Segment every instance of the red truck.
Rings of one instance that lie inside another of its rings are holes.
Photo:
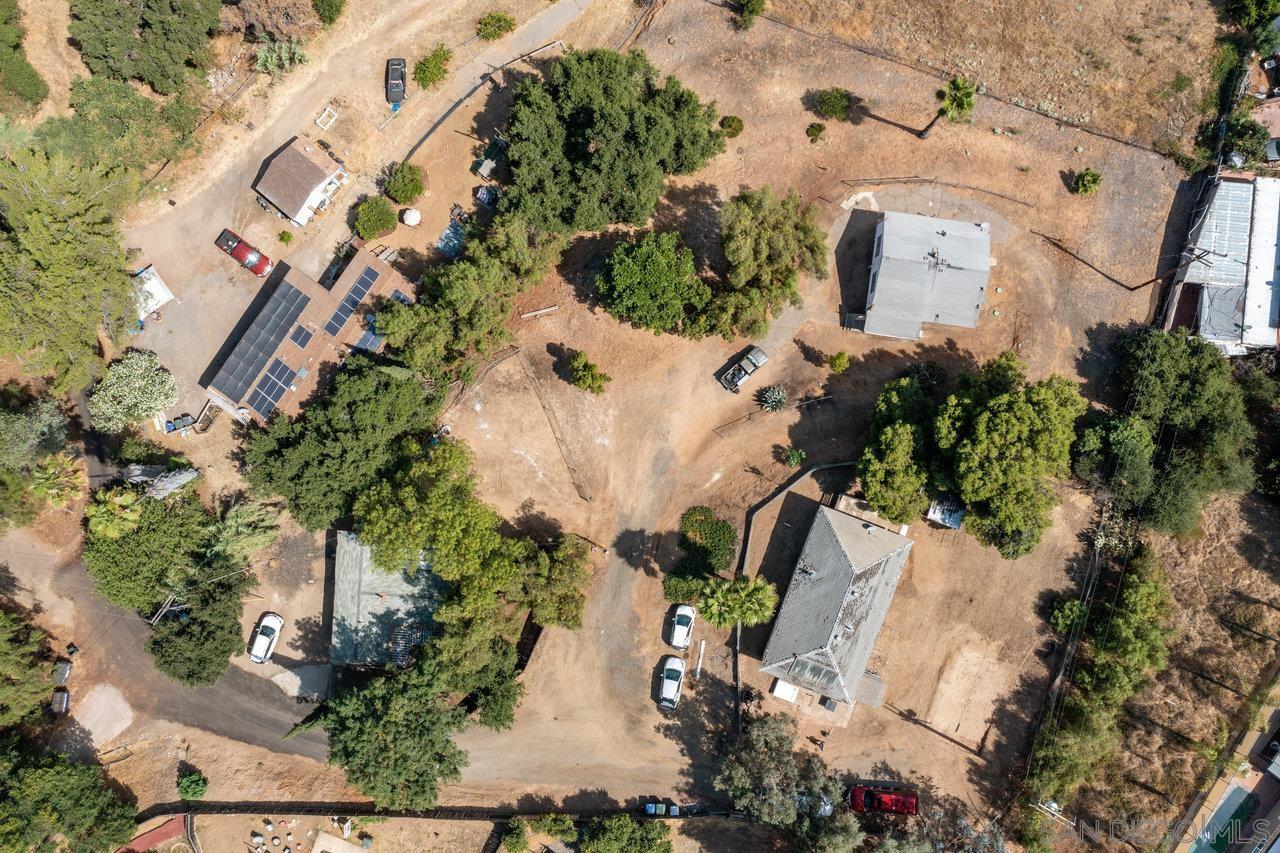
[[[850,792],[850,805],[853,810],[860,813],[872,812],[907,815],[915,815],[918,811],[918,793],[908,788],[901,788],[886,786],[871,786],[855,785]]]
[[[269,274],[273,267],[271,260],[257,249],[243,240],[240,236],[228,229],[224,229],[215,241],[216,245],[247,269],[259,277],[263,277]]]

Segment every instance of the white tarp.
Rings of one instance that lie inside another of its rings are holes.
[[[135,274],[136,285],[138,296],[138,320],[144,320],[153,312],[176,298],[151,264]]]
[[[1277,328],[1280,324],[1280,250],[1280,180],[1272,178],[1256,178],[1255,186],[1247,284],[1243,314],[1242,342],[1246,347],[1277,347]]]

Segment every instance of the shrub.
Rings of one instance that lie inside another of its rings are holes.
[[[79,496],[87,482],[86,473],[75,458],[65,451],[47,456],[38,463],[30,474],[30,490],[38,498],[48,505],[61,508]]]
[[[1228,152],[1239,152],[1249,163],[1265,161],[1267,143],[1270,139],[1270,133],[1267,128],[1254,119],[1247,106],[1241,105],[1227,118],[1224,150]]]
[[[816,144],[825,135],[826,125],[820,122],[811,122],[806,129],[806,135],[809,139],[811,143]]]
[[[788,447],[783,452],[783,461],[788,467],[795,468],[799,468],[803,463],[807,457],[807,453],[802,449],[794,447]]]
[[[453,55],[452,50],[442,43],[436,46],[430,54],[418,60],[413,69],[413,77],[416,83],[423,89],[431,88],[444,80],[448,72],[448,64],[451,60]]]
[[[739,117],[734,115],[726,115],[720,119],[719,124],[722,134],[725,138],[733,138],[738,136],[744,128],[743,120]]]
[[[394,230],[397,224],[396,212],[383,196],[372,196],[361,202],[357,207],[355,223],[355,231],[361,239],[369,240],[388,234]]]
[[[578,352],[573,357],[570,364],[571,374],[571,382],[574,386],[597,395],[602,393],[605,389],[605,384],[611,381],[611,377],[601,371],[598,366],[590,362],[585,352]]]
[[[514,819],[509,822],[501,841],[503,848],[510,853],[525,853],[528,847],[529,837],[529,827],[522,819]]]
[[[736,531],[730,523],[718,517],[708,506],[693,506],[683,513],[680,522],[681,539],[680,544],[685,553],[675,571],[705,577],[726,571],[730,566],[736,551],[737,537]]]
[[[302,42],[294,37],[279,41],[268,35],[267,41],[259,46],[256,57],[255,67],[258,72],[267,73],[273,76],[280,76],[298,65],[307,64],[309,57],[302,48]]]
[[[391,172],[384,187],[386,194],[399,204],[408,205],[415,201],[422,193],[424,188],[421,169],[415,165],[403,162],[396,165]]]
[[[1082,622],[1087,614],[1087,606],[1079,599],[1068,599],[1060,602],[1055,608],[1049,618],[1050,625],[1058,634],[1068,635]]]
[[[40,75],[21,51],[20,46],[11,47],[0,44],[0,79],[6,89],[33,106],[42,102],[48,96],[48,86]]]
[[[105,432],[118,433],[130,424],[150,417],[175,404],[178,398],[176,383],[171,374],[161,363],[155,353],[148,351],[130,350],[108,367],[106,374],[89,398],[88,407],[95,427]]]
[[[293,232],[286,230],[282,230],[278,235],[278,239],[282,244],[287,246],[293,241],[294,237]]]
[[[841,121],[846,119],[852,106],[852,96],[846,90],[839,88],[829,88],[816,93],[813,104],[814,110],[817,114],[827,119]]]
[[[850,367],[850,357],[847,352],[841,351],[831,356],[827,359],[827,365],[834,373],[843,373]]]
[[[203,774],[196,770],[179,773],[177,783],[177,788],[180,798],[184,800],[195,800],[203,798],[207,792],[208,786],[208,780]]]
[[[326,26],[331,25],[336,22],[344,8],[346,0],[312,0],[312,6],[317,15]]]
[[[500,38],[515,29],[516,21],[512,16],[504,12],[495,12],[487,14],[477,21],[475,31],[477,36],[485,41],[492,41]]]
[[[1072,183],[1072,192],[1079,195],[1092,195],[1098,190],[1102,182],[1102,176],[1096,171],[1091,168],[1085,168],[1076,174]]]
[[[673,603],[697,604],[701,596],[703,588],[706,582],[706,578],[699,575],[671,572],[664,576],[663,583],[664,598]]]
[[[770,385],[761,389],[757,396],[757,400],[762,409],[769,412],[779,412],[784,408],[787,402],[787,392],[781,385]]]
[[[766,0],[743,0],[739,5],[739,9],[735,22],[739,29],[746,30],[752,27],[756,19],[764,12]]]
[[[529,823],[531,830],[536,833],[550,836],[562,841],[570,841],[576,838],[577,832],[571,817],[565,814],[550,814],[533,817]]]

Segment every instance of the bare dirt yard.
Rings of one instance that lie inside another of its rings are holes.
[[[1205,0],[1174,4],[1147,2],[1118,4],[1096,0],[1062,3],[1016,0],[982,0],[978,3],[949,0],[897,3],[886,0],[862,0],[825,3],[814,0],[778,0],[769,4],[768,14],[789,25],[856,43],[944,74],[963,74],[994,93],[1067,120],[1147,142],[1162,138],[1182,139],[1194,128],[1202,96],[1213,84],[1208,80],[1214,40],[1221,30],[1220,7]],[[931,109],[927,98],[919,101],[919,120],[926,120]]]

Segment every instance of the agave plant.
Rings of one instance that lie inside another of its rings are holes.
[[[87,505],[85,511],[89,531],[92,535],[110,539],[119,539],[136,529],[141,517],[140,493],[134,489],[122,486],[111,488],[101,489],[94,495],[94,500]]]
[[[84,470],[80,467],[76,459],[66,452],[59,452],[45,457],[37,465],[31,475],[31,489],[50,505],[61,508],[78,496],[86,484],[87,480]]]
[[[785,407],[787,400],[787,394],[785,389],[780,385],[771,385],[761,389],[758,396],[758,402],[763,409],[770,412],[776,412],[780,411]]]
[[[707,622],[718,628],[727,628],[739,623],[748,627],[766,622],[772,617],[778,603],[778,596],[775,586],[759,577],[726,579],[717,577],[708,580],[704,586],[698,604],[699,611]]]

